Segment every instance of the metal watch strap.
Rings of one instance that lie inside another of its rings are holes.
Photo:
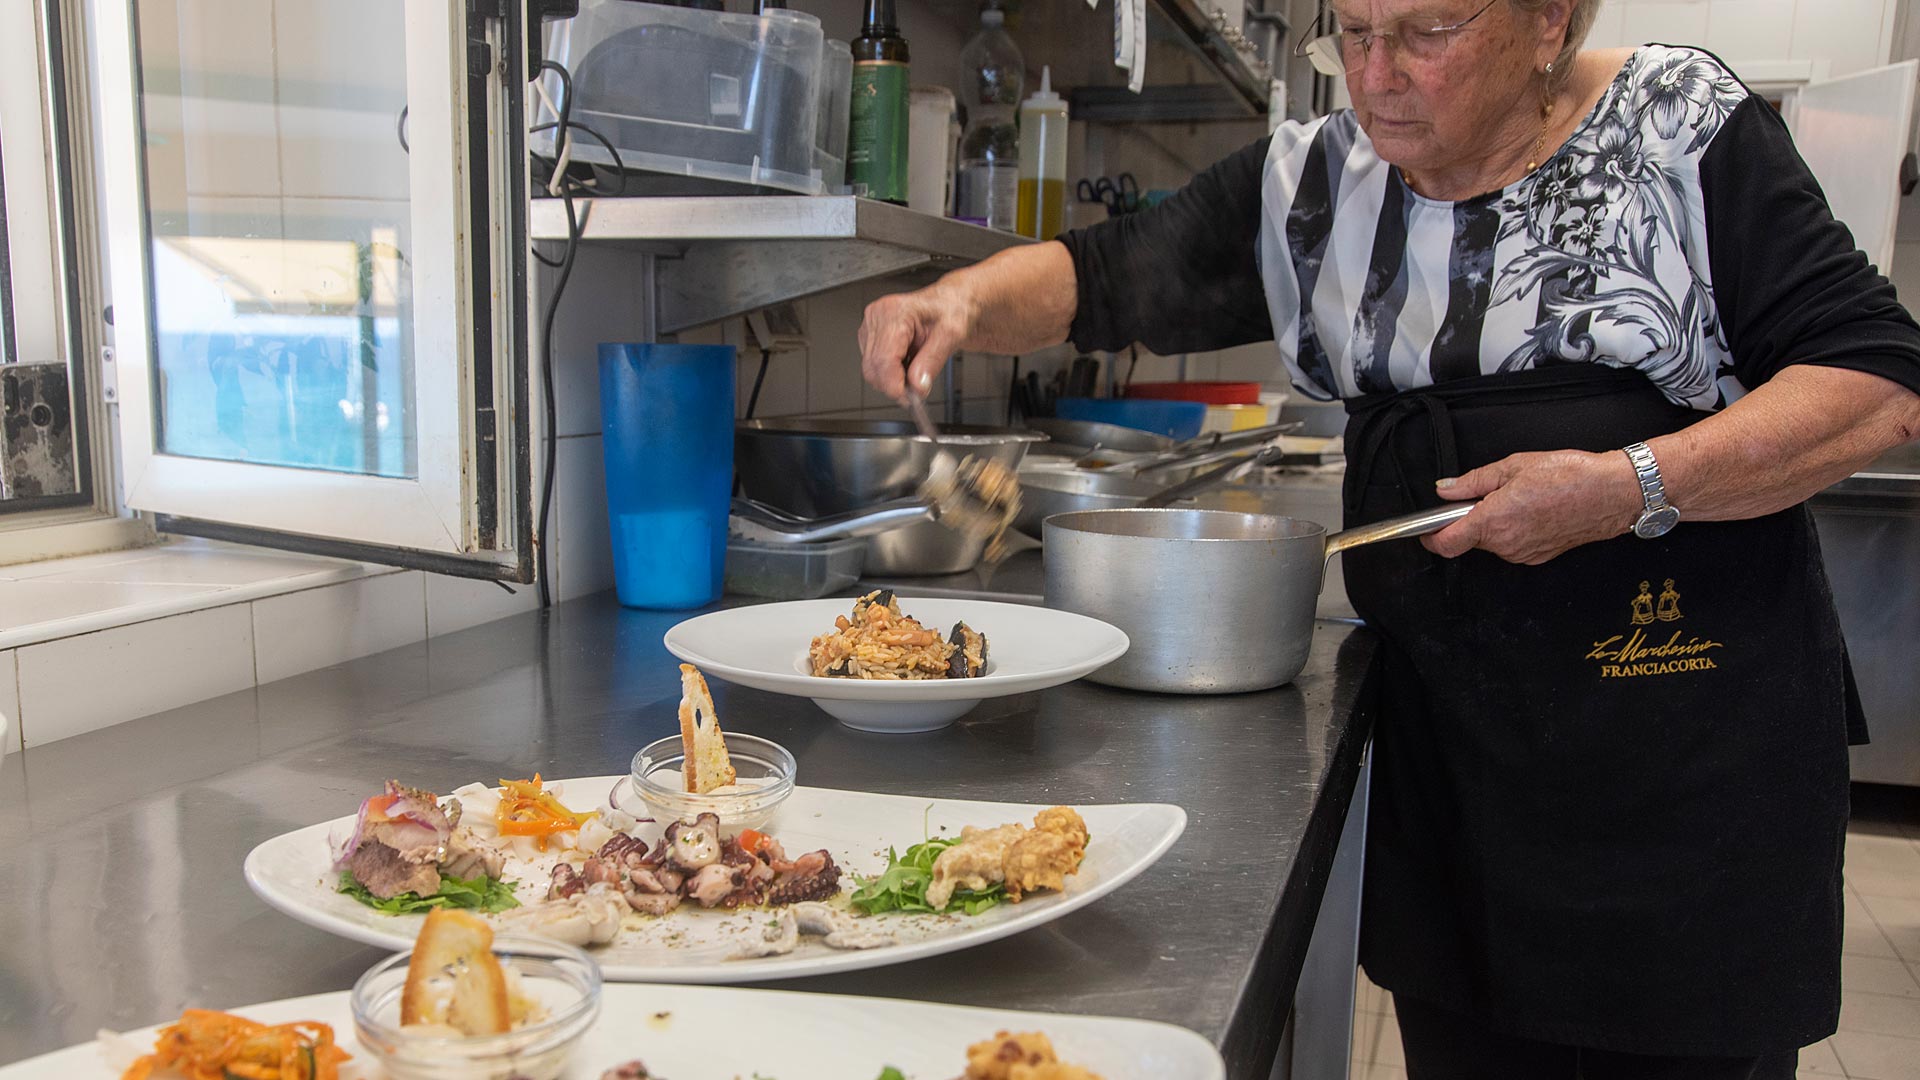
[[[1646,443],[1639,442],[1623,448],[1634,469],[1643,495],[1644,510],[1649,513],[1664,509],[1668,506],[1663,484],[1655,457]]]

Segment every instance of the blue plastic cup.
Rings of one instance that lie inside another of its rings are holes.
[[[689,609],[711,603],[722,594],[733,465],[735,350],[732,346],[604,343],[598,346],[607,496],[617,594],[621,605],[648,609]]]

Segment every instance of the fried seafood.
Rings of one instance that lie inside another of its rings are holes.
[[[956,890],[983,890],[997,884],[1004,885],[1009,902],[1018,902],[1026,893],[1040,889],[1065,889],[1065,877],[1078,871],[1090,836],[1083,820],[1071,807],[1052,807],[1037,814],[1033,829],[1013,823],[986,830],[970,826],[963,829],[960,842],[942,852],[933,863],[931,880],[926,889],[926,902],[937,910],[944,909]]]
[[[1041,1032],[1012,1033],[1002,1030],[991,1039],[970,1045],[967,1051],[967,1066],[962,1080],[1101,1080],[1096,1074],[1082,1068],[1060,1062],[1049,1038]]]

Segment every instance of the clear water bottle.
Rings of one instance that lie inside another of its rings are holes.
[[[1016,120],[1023,87],[1024,62],[1021,52],[1004,29],[1004,12],[990,6],[981,12],[981,30],[962,48],[960,96],[970,120],[960,142],[955,217],[974,220],[998,229],[1014,231],[1017,220],[1019,135]]]

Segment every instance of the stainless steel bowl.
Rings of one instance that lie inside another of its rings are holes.
[[[1032,537],[1040,537],[1044,520],[1053,514],[1137,506],[1145,498],[1170,485],[1171,481],[1141,479],[1124,473],[1107,473],[1056,465],[1042,467],[1030,461],[1019,470],[1021,490],[1021,509],[1014,526]]]
[[[1045,434],[1049,438],[1048,450],[1077,457],[1096,446],[1113,451],[1127,453],[1146,453],[1170,449],[1176,442],[1170,437],[1153,432],[1111,424],[1046,417],[1028,418],[1028,426]]]
[[[909,421],[821,420],[803,419],[750,420],[737,424],[735,457],[743,495],[797,515],[817,517],[845,512],[915,494],[934,460],[934,443],[917,434]],[[866,574],[929,575],[963,572],[978,564],[986,542],[928,521],[872,536],[865,569]],[[972,455],[1017,468],[1029,445],[1047,437],[1037,432],[952,424],[942,428],[942,445],[957,455]]]

